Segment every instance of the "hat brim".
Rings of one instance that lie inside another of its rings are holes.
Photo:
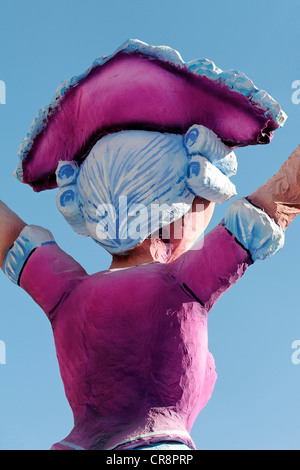
[[[19,155],[19,165],[15,173],[19,180],[30,185],[36,192],[57,187],[55,174],[59,161],[83,161],[95,143],[105,134],[131,129],[140,129],[184,134],[192,124],[203,125],[213,131],[230,147],[238,147],[269,143],[275,130],[284,124],[286,116],[278,104],[265,92],[260,90],[243,74],[234,70],[223,72],[211,62],[205,59],[184,63],[179,54],[171,48],[150,46],[137,40],[130,40],[109,57],[100,58],[82,75],[71,79],[61,85],[49,106],[40,110],[29,133],[20,146]]]

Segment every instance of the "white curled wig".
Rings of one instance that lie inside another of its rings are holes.
[[[146,131],[124,131],[108,135],[98,141],[80,167],[75,162],[60,162],[56,173],[59,190],[57,201],[58,208],[75,231],[81,235],[90,236],[110,253],[126,253],[143,242],[148,237],[159,229],[179,219],[188,212],[196,195],[215,202],[223,202],[236,194],[234,185],[227,178],[236,172],[236,159],[234,153],[219,140],[216,135],[202,126],[193,126],[185,136]]]

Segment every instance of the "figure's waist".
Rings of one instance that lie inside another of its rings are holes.
[[[192,449],[196,449],[189,433],[191,427],[186,415],[178,410],[176,407],[155,407],[144,409],[139,411],[132,409],[131,413],[121,414],[110,416],[96,416],[95,411],[88,410],[79,418],[75,420],[76,424],[70,434],[62,441],[54,445],[52,449],[63,450],[120,450],[131,449],[164,441],[181,443],[186,445]]]
[[[98,450],[132,450],[149,447],[150,448],[160,443],[173,443],[185,445],[188,449],[195,450],[197,449],[189,433],[179,430],[167,431],[161,430],[161,431],[138,435],[120,442],[115,442],[114,446],[105,445],[101,446]],[[64,440],[52,446],[51,450],[90,450],[67,440]],[[94,451],[98,449],[93,448]]]
[[[197,450],[196,449],[195,445],[189,433],[185,431],[177,430],[168,431],[167,430],[163,430],[155,432],[139,435],[128,439],[118,443],[112,447],[105,449],[108,450],[127,450],[136,449],[143,446],[150,446],[162,442],[174,442],[184,444],[193,450]]]

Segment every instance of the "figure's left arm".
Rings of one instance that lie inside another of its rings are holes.
[[[286,161],[275,175],[263,185],[250,195],[248,199],[255,205],[263,210],[284,230],[289,226],[292,221],[300,212],[300,144]]]
[[[256,261],[265,259],[273,255],[281,249],[284,243],[284,231],[296,215],[300,213],[300,145],[288,159],[274,176],[247,198],[238,199],[232,203],[226,215],[220,224],[208,234],[191,250],[172,263],[173,272],[187,301],[193,299],[199,302],[203,309],[208,312],[223,293],[240,279],[248,267]]]

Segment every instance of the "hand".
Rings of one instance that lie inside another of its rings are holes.
[[[24,222],[0,200],[0,266],[2,269],[7,252],[11,248],[23,229],[27,224]]]
[[[282,166],[278,172],[269,180],[252,194],[248,198],[252,203],[262,209],[279,225],[285,230],[296,216],[300,213],[300,144]]]

